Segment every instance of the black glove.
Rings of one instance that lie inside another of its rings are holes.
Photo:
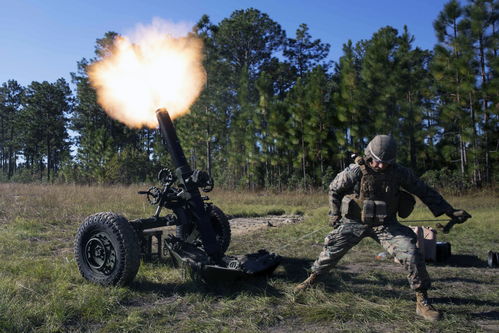
[[[468,219],[472,217],[471,215],[464,210],[457,209],[453,209],[453,210],[446,213],[447,216],[449,217],[457,223],[459,223],[457,224],[463,223]]]
[[[340,222],[341,216],[335,215],[331,216],[329,218],[330,225],[333,227],[336,227]]]

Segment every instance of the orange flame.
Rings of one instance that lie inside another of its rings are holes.
[[[174,37],[169,33],[164,33],[165,23],[156,21],[151,26],[147,27],[140,26],[136,32],[137,37],[133,43],[129,37],[123,37],[117,38],[108,55],[101,60],[89,66],[88,73],[91,85],[96,89],[99,103],[109,116],[133,128],[147,127],[155,129],[158,125],[155,112],[158,108],[166,108],[173,119],[188,112],[189,108],[199,95],[206,82],[206,75],[202,63],[202,41],[194,36]]]

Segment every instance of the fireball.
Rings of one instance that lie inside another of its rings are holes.
[[[206,74],[202,64],[202,41],[192,34],[179,37],[175,37],[172,32],[165,31],[165,24],[159,24],[155,22],[150,26],[140,26],[135,33],[135,38],[124,36],[117,38],[107,56],[89,66],[88,73],[91,85],[96,89],[99,103],[109,116],[133,128],[139,128],[143,127],[156,128],[158,124],[155,111],[160,108],[166,108],[173,119],[187,113],[189,109],[201,92],[206,82]]]

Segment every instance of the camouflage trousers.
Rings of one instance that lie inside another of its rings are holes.
[[[404,267],[408,273],[407,277],[411,288],[417,291],[423,291],[429,289],[431,282],[425,264],[424,259],[416,247],[416,236],[412,230],[396,221],[390,223],[382,226],[370,227],[352,220],[343,219],[342,223],[330,233],[326,236],[323,250],[312,266],[312,271],[320,274],[325,272],[336,265],[339,260],[355,245],[359,243],[364,237],[370,237],[382,245],[385,250],[396,258]]]

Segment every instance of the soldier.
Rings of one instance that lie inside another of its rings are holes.
[[[435,216],[445,214],[460,223],[471,217],[466,211],[455,209],[437,192],[422,181],[409,169],[395,163],[396,153],[396,145],[392,136],[378,135],[366,147],[364,157],[357,157],[356,161],[336,176],[330,185],[329,196],[330,211],[329,216],[334,229],[325,239],[324,247],[317,260],[313,263],[310,276],[295,288],[295,291],[301,291],[316,283],[319,277],[337,264],[347,251],[366,237],[371,237],[379,243],[402,264],[408,273],[409,286],[416,292],[416,313],[428,320],[435,321],[440,318],[440,313],[428,302],[427,291],[431,283],[422,255],[416,250],[416,235],[410,228],[399,223],[395,215],[405,218],[411,213],[415,203],[411,193],[419,197]]]

